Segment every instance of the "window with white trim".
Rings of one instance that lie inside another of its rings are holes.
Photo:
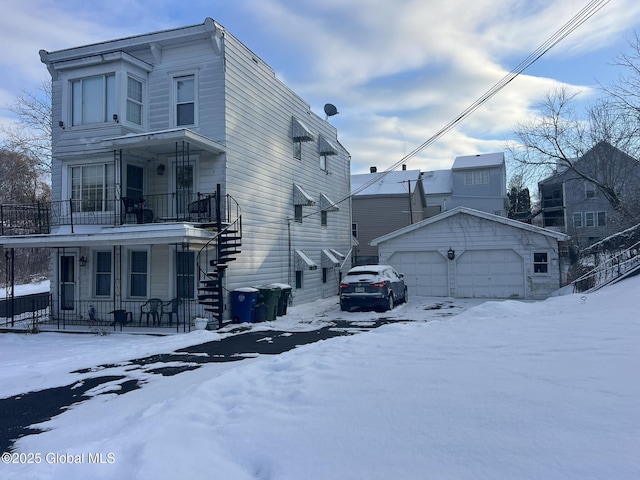
[[[534,258],[533,265],[535,274],[548,274],[548,252],[534,252]]]
[[[596,188],[595,190],[595,185],[591,182],[586,181],[588,182],[585,182],[585,198],[595,198]]]
[[[72,204],[75,211],[88,212],[113,211],[114,207],[113,200],[115,196],[115,191],[114,168],[113,164],[98,164],[94,165],[88,165],[74,166],[70,167],[71,185],[71,194]]]
[[[174,78],[175,98],[175,126],[181,126],[194,125],[196,116],[196,96],[195,75],[187,75]]]
[[[133,250],[129,252],[129,297],[147,297],[148,285],[148,250]]]
[[[137,125],[142,125],[143,117],[143,82],[128,75],[127,80],[126,118],[126,121]]]
[[[595,225],[595,213],[593,212],[585,212],[585,226],[588,227],[594,227]]]
[[[108,297],[111,295],[112,273],[112,251],[96,251],[94,254],[95,276],[94,295],[97,297]]]
[[[573,213],[573,226],[576,227],[582,227],[583,225],[582,213],[580,212],[575,212],[577,213]]]
[[[95,124],[112,121],[113,116],[116,112],[116,99],[115,76],[112,72],[107,74],[99,75],[78,79],[71,82],[72,100],[71,99],[72,119],[72,126]]]
[[[489,170],[479,170],[477,171],[469,171],[465,172],[465,176],[464,183],[466,185],[476,185],[489,184]]]

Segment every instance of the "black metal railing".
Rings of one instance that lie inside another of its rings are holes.
[[[61,201],[41,202],[26,204],[8,204],[0,205],[0,235],[29,235],[50,233],[52,227],[81,225],[116,225],[182,221],[201,223],[215,223],[217,209],[215,204],[216,198],[215,194],[203,193],[178,193],[172,193],[102,200],[100,199],[84,200],[70,199]]]
[[[161,299],[157,304],[146,300],[123,300],[119,302],[108,300],[63,301],[52,296],[48,308],[48,316],[40,319],[39,323],[51,325],[61,329],[72,327],[84,327],[88,329],[102,328],[106,330],[157,329],[172,329],[178,332],[185,332],[193,329],[193,319],[197,317],[207,317],[206,313],[195,299]]]

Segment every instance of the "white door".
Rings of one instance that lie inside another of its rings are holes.
[[[422,252],[396,252],[389,258],[388,263],[394,267],[398,272],[404,274],[404,279],[408,289],[409,297],[414,296],[448,296],[448,279],[446,259],[441,254],[436,251],[426,251]]]
[[[455,261],[456,283],[457,296],[463,298],[525,298],[524,271],[524,265],[522,257],[513,250],[508,249],[500,250],[468,250],[459,255]]]

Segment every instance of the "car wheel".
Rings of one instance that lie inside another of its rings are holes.
[[[407,303],[408,301],[408,290],[405,286],[404,292],[403,303]]]
[[[392,310],[394,306],[394,300],[392,292],[391,294],[390,292],[387,298],[387,304],[385,310],[386,311]]]

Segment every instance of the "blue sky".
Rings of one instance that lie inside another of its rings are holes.
[[[274,69],[277,76],[310,104],[313,111],[322,116],[324,103],[335,103],[340,113],[330,120],[338,129],[339,140],[352,154],[352,173],[364,173],[374,164],[380,171],[395,164],[459,114],[539,46],[589,2],[585,0],[446,0],[233,0],[111,0],[105,3],[82,0],[25,0],[14,2],[4,0],[0,24],[3,37],[0,49],[0,106],[9,105],[22,89],[32,90],[49,76],[37,53],[41,48],[49,51],[202,22],[211,16]],[[407,163],[408,168],[426,170],[449,168],[456,156],[503,151],[516,123],[533,114],[532,107],[558,82],[580,91],[585,103],[596,94],[597,82],[608,83],[622,73],[612,64],[617,55],[627,50],[636,25],[640,25],[640,3],[636,0],[612,0],[595,15],[456,128]],[[11,122],[8,110],[0,108],[0,122]]]

